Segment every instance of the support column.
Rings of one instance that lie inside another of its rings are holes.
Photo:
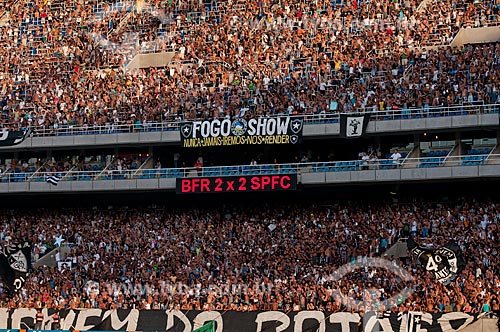
[[[456,133],[455,131],[455,144],[458,145],[457,151],[456,151],[455,155],[462,155],[463,153],[463,147],[461,141],[461,132],[457,131]]]
[[[420,134],[416,134],[412,135],[414,136],[415,153],[412,157],[411,155],[410,158],[419,158],[421,157],[420,140]]]

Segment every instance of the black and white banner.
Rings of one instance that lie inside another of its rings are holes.
[[[50,176],[47,177],[46,182],[55,186],[57,186],[60,180],[61,180],[61,176],[57,174]]]
[[[370,113],[350,114],[342,113],[344,114],[340,114],[340,135],[345,138],[357,138],[363,136],[365,132],[369,122],[370,118]]]
[[[18,131],[10,131],[4,128],[0,130],[0,147],[5,146],[9,146],[16,145],[21,143],[25,140],[28,135],[29,137],[30,130]]]
[[[284,144],[296,144],[302,142],[303,121],[303,117],[273,117],[265,118],[253,118],[219,119],[188,122],[184,122],[180,124],[180,129],[181,143],[183,147],[189,148],[242,145]]]
[[[412,254],[414,254],[423,266],[426,271],[433,273],[436,279],[445,285],[454,280],[456,277],[462,270],[465,266],[465,262],[462,257],[460,248],[458,246],[453,240],[444,246],[438,248],[432,249],[427,248],[417,245],[411,237],[407,242],[408,248]]]
[[[385,331],[398,332],[448,332],[457,331],[480,318],[475,314],[470,314],[459,312],[435,314],[416,312],[378,314],[374,312],[366,312],[362,319],[358,313],[341,312],[305,311],[287,313],[278,311],[254,311],[250,312],[222,311],[190,311],[186,312],[173,310],[161,311],[150,310],[141,311],[134,309],[122,310],[82,309],[80,310],[63,310],[58,312],[61,319],[60,330],[77,330],[81,331],[92,330],[108,331],[113,330],[136,331],[157,331],[190,332],[200,327],[214,319],[217,332],[235,331],[242,332],[284,332],[307,331],[332,332],[359,332],[358,326],[362,325],[365,332]],[[36,309],[0,309],[0,329],[15,329],[33,327],[36,313]],[[51,309],[43,309],[44,319],[41,329],[52,329],[52,316],[55,311]]]
[[[5,281],[8,288],[14,291],[21,289],[24,284],[28,273],[31,269],[31,246],[26,242],[23,244],[15,244],[4,247],[0,255],[0,277]]]

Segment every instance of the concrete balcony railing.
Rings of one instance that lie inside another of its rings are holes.
[[[176,121],[161,121],[163,122],[112,123],[101,125],[72,126],[66,125],[62,125],[57,128],[32,127],[33,137],[62,136],[95,135],[143,132],[155,132],[178,131],[180,122]],[[430,119],[433,121],[438,118],[474,115],[496,114],[500,113],[500,104],[480,104],[476,105],[465,105],[445,107],[425,107],[421,108],[378,111],[372,112],[371,109],[361,109],[356,111],[362,113],[367,112],[371,113],[370,121],[412,120]],[[308,114],[303,116],[305,125],[330,124],[334,124],[339,123],[340,113],[327,113],[323,114]],[[279,116],[286,116],[285,113]]]
[[[109,170],[104,174],[100,171],[74,171],[54,173],[16,173],[6,174],[1,178],[0,187],[0,193],[41,192],[66,192],[156,190],[175,190],[177,178],[196,177],[215,177],[296,174],[299,182],[305,185],[330,184],[374,183],[393,182],[409,182],[450,179],[485,178],[500,178],[500,154],[491,154],[452,156],[429,158],[409,158],[398,160],[385,159],[363,162],[359,160],[292,164],[242,165],[194,168],[171,168],[132,170]],[[61,179],[56,186],[46,182],[49,177],[57,174]]]

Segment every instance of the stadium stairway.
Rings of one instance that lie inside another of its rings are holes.
[[[459,166],[460,164],[460,159],[458,158],[452,158],[455,157],[460,156],[463,149],[460,144],[456,144],[453,148],[450,153],[449,152],[441,166]]]
[[[127,12],[121,19],[116,28],[111,31],[110,32],[107,37],[108,37],[109,40],[109,37],[113,35],[118,35],[122,30],[128,23],[133,15],[134,11],[132,10],[127,10]]]
[[[402,168],[413,168],[416,166],[410,161],[414,158],[420,158],[421,154],[420,147],[417,145],[407,154],[402,163]]]
[[[0,16],[0,27],[2,27],[9,23],[11,17],[10,12],[13,10],[17,10],[17,9],[22,3],[23,2],[19,0],[9,1],[5,0],[1,0],[0,3],[1,3],[3,8],[9,8],[9,10],[5,10]]]
[[[156,177],[156,170],[154,170],[154,175],[153,177],[153,172],[150,170],[154,168],[154,160],[152,156],[150,156],[142,163],[134,174],[135,176],[140,175],[137,177],[142,179],[147,178],[145,179]]]
[[[432,0],[423,0],[423,2],[422,0],[417,8],[417,12],[420,13],[424,11],[428,4],[432,2]]]
[[[10,12],[6,11],[7,12],[4,12],[2,16],[0,18],[0,27],[2,27],[6,25],[6,23],[8,23],[10,19]]]
[[[41,171],[43,170],[50,164],[51,160],[50,158],[45,159],[42,164],[36,170],[27,180],[30,181],[45,181],[45,174]]]
[[[490,154],[486,160],[485,164],[498,164],[498,163],[500,159],[499,153],[500,155],[500,144],[497,144]]]

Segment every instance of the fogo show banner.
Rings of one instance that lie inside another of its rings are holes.
[[[234,119],[222,119],[204,120],[188,122],[181,122],[180,128],[181,143],[182,147],[191,148],[224,146],[247,145],[278,144],[296,144],[302,141],[303,117],[283,117],[236,118]]]

